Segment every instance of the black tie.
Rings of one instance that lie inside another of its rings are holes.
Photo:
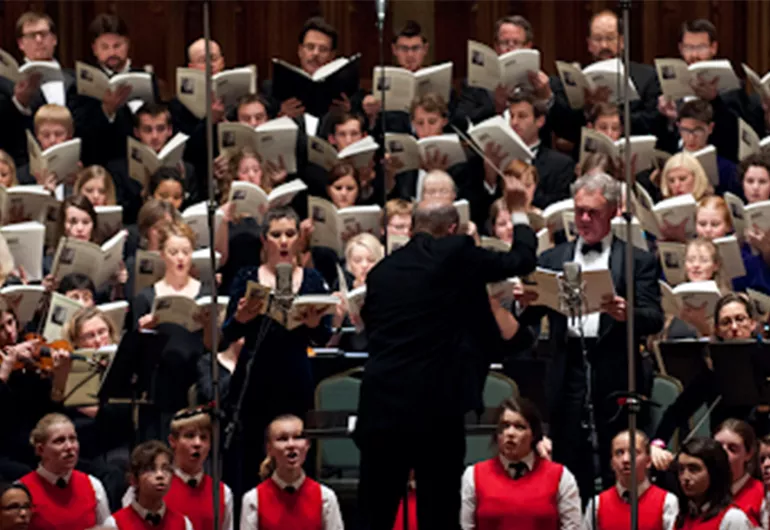
[[[603,250],[603,245],[601,241],[596,243],[591,244],[583,243],[582,248],[582,254],[586,255],[592,252],[601,253]]]
[[[508,468],[514,470],[514,475],[513,477],[515,481],[523,477],[528,471],[527,465],[523,462],[516,463],[510,463]]]
[[[624,503],[629,504],[630,502],[630,492],[627,490],[623,492],[621,496]]]
[[[284,491],[290,494],[294,494],[296,492],[296,488],[293,486],[289,485],[284,488]]]
[[[151,525],[155,526],[159,526],[161,522],[161,515],[159,514],[155,514],[148,512],[145,517],[145,520],[149,522]]]
[[[60,477],[56,480],[56,486],[62,489],[66,488],[67,486],[67,482],[64,478]]]
[[[187,481],[187,485],[192,488],[196,488],[198,484],[198,482],[196,479],[192,478]]]

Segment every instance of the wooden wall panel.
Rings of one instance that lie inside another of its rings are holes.
[[[535,44],[541,51],[544,70],[553,74],[555,59],[585,63],[589,61],[586,43],[587,26],[592,14],[602,9],[618,9],[616,0],[393,0],[389,3],[385,39],[385,60],[392,61],[390,46],[393,31],[410,15],[418,18],[432,36],[432,61],[454,61],[456,82],[465,77],[467,38],[492,44],[494,22],[505,14],[521,14],[531,21],[535,34]],[[340,32],[339,53],[346,55],[362,51],[362,85],[369,86],[372,67],[380,61],[373,0],[218,0],[211,3],[212,37],[219,42],[229,66],[253,63],[257,65],[260,81],[270,77],[272,56],[297,63],[297,36],[304,21],[312,15],[324,15]],[[53,0],[0,0],[0,47],[18,56],[14,28],[17,17],[28,9],[45,11],[59,26],[59,47],[57,56],[65,67],[72,67],[76,59],[90,57],[87,27],[92,18],[99,12],[114,12],[124,18],[132,32],[132,57],[136,65],[152,64],[167,93],[173,92],[175,67],[186,63],[186,46],[202,34],[202,2],[198,0],[76,0],[64,2]],[[630,33],[632,59],[650,64],[655,57],[676,57],[679,27],[687,18],[708,17],[718,28],[720,55],[731,60],[741,76],[740,63],[745,61],[762,74],[770,69],[770,35],[766,30],[770,17],[770,2],[763,0],[647,0],[633,2]]]

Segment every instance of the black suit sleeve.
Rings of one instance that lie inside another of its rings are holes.
[[[493,96],[486,89],[468,86],[466,81],[464,81],[453,117],[453,123],[462,130],[466,130],[468,126],[468,120],[475,124],[492,117],[496,114]]]
[[[470,244],[464,248],[461,257],[460,270],[467,274],[473,274],[482,281],[486,283],[500,281],[513,276],[523,276],[532,272],[535,268],[537,261],[536,255],[537,243],[535,232],[527,225],[515,225],[513,237],[514,241],[510,251],[505,253],[484,249],[474,244]]]

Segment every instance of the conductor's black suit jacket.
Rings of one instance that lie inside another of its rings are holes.
[[[361,314],[368,332],[370,357],[364,371],[356,430],[357,438],[384,431],[413,433],[430,431],[445,418],[457,418],[480,401],[482,386],[488,367],[484,348],[499,332],[490,310],[485,283],[530,273],[536,265],[536,238],[529,226],[516,225],[514,229],[514,245],[509,253],[500,253],[478,248],[469,236],[451,236],[436,238],[424,233],[416,234],[408,244],[382,261],[368,273],[366,301]]]

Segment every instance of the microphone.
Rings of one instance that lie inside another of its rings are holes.
[[[560,295],[560,300],[562,309],[569,314],[573,320],[582,315],[583,295],[582,269],[580,263],[574,262],[564,262],[563,273],[560,283],[561,290]]]
[[[383,28],[385,20],[386,12],[386,8],[387,0],[375,0],[376,9],[377,15],[377,21],[378,27]]]
[[[286,325],[287,315],[291,308],[294,296],[292,286],[292,274],[293,268],[291,264],[287,263],[279,263],[276,267],[276,288],[273,297],[273,301],[283,318],[283,324]]]

